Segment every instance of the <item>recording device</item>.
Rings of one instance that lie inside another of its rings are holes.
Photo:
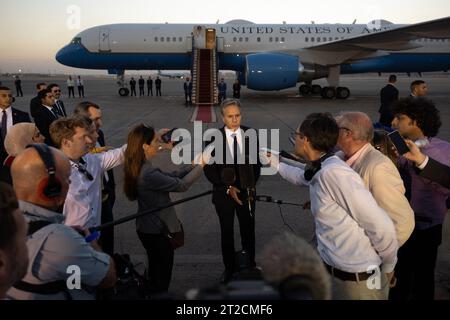
[[[161,134],[161,139],[163,142],[167,144],[168,143],[173,142],[173,146],[175,146],[181,142],[184,139],[180,136],[178,141],[174,141],[172,138],[173,132],[179,128],[172,128],[172,129],[162,135]]]
[[[262,148],[261,146],[260,151],[267,153],[270,153],[284,158],[296,161],[299,161],[299,159],[295,157],[291,154],[288,152],[283,150],[279,151],[278,151],[263,147]]]
[[[255,187],[256,183],[254,174],[253,167],[250,163],[249,165],[249,159],[247,155],[245,158],[245,164],[240,165],[239,168],[239,175],[241,183],[241,187],[247,191],[247,202],[250,215],[253,216],[252,211],[252,203],[254,200],[255,194],[256,192]]]
[[[388,134],[388,136],[400,155],[402,155],[410,151],[406,143],[397,130]]]

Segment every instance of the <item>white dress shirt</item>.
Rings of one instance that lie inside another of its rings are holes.
[[[297,185],[310,185],[311,211],[315,219],[315,225],[318,244],[318,252],[325,263],[340,270],[353,273],[365,272],[381,265],[383,272],[393,272],[396,263],[398,246],[394,224],[385,211],[379,207],[369,191],[365,187],[361,177],[335,155],[322,162],[322,168],[309,183],[304,178],[304,170],[297,167],[290,166],[284,163],[279,163],[279,173],[285,179]]]
[[[94,154],[86,154],[83,158],[85,162],[84,166],[94,179],[90,181],[87,176],[78,170],[77,164],[71,161],[72,168],[70,178],[71,182],[65,203],[63,213],[65,217],[65,224],[69,226],[79,226],[86,228],[97,226],[101,224],[101,205],[102,201],[101,186],[104,172],[124,163],[124,153],[126,149],[126,144],[120,148],[110,150],[106,152]]]
[[[233,134],[235,134],[237,139],[238,147],[240,151],[241,156],[243,153],[242,147],[243,149],[242,139],[242,134],[243,130],[241,129],[240,128],[235,131],[230,130],[229,128],[225,127],[225,133],[228,147],[231,153],[232,159],[234,159],[234,152],[233,148],[234,142]]]

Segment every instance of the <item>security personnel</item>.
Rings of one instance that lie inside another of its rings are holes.
[[[219,84],[218,82],[219,99],[219,103],[226,99],[226,93],[227,87],[226,83],[225,83],[223,78],[221,78],[221,82]]]
[[[83,236],[73,228],[63,225],[64,217],[59,211],[65,200],[69,186],[69,178],[71,170],[69,160],[62,152],[42,144],[36,144],[28,148],[16,157],[12,166],[12,175],[14,187],[20,206],[29,225],[27,245],[30,259],[27,273],[23,279],[7,292],[7,297],[11,299],[29,300],[94,299],[95,288],[108,288],[114,286],[116,282],[116,275],[114,262],[108,255],[102,252],[95,240],[89,244],[85,241],[84,236],[88,235],[88,231],[81,231]],[[77,287],[80,281],[82,287]]]

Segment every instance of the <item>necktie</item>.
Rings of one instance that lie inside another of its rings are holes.
[[[233,142],[233,157],[234,165],[237,165],[237,154],[238,146],[236,134],[232,134]]]
[[[2,113],[1,128],[1,132],[2,144],[3,144],[5,137],[7,133],[7,115],[5,110],[4,109]]]

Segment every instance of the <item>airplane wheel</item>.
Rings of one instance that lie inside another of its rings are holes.
[[[346,87],[338,87],[336,91],[336,97],[339,99],[347,99],[350,95],[350,90]]]
[[[311,89],[311,93],[317,95],[319,95],[321,93],[322,87],[319,85],[312,85]]]
[[[311,91],[311,87],[307,85],[301,85],[299,88],[299,94],[304,96],[309,94]]]
[[[129,94],[129,89],[125,88],[120,88],[119,91],[119,95],[123,97],[128,96]]]
[[[324,87],[323,89],[322,87],[321,94],[322,98],[327,99],[333,99],[335,97],[336,93],[335,88],[331,87]]]

